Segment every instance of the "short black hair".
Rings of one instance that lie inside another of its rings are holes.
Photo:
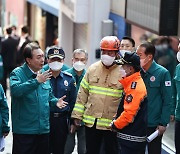
[[[23,51],[23,56],[26,62],[26,58],[31,58],[32,60],[32,51],[38,49],[40,49],[39,45],[37,43],[34,42],[28,43],[25,47]]]
[[[26,34],[27,33],[29,33],[29,27],[27,26],[23,26],[21,29],[22,32]]]
[[[6,32],[9,36],[12,32],[12,28],[11,27],[7,27],[6,30]]]
[[[161,44],[165,43],[169,44],[173,41],[167,36],[163,36],[159,37],[159,43]]]
[[[135,47],[135,43],[134,39],[128,36],[125,36],[121,39],[124,40],[122,39],[127,40],[129,40],[132,44],[133,47]]]
[[[144,47],[146,49],[145,52],[146,55],[151,54],[153,57],[154,59],[155,51],[156,50],[154,45],[153,44],[149,42],[144,42],[146,43],[142,43],[139,47]]]

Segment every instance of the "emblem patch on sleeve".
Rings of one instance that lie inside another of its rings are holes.
[[[171,81],[165,81],[165,86],[171,86]]]
[[[131,89],[136,89],[137,82],[132,82],[131,87]]]
[[[126,102],[130,103],[131,101],[132,103],[133,97],[130,93],[130,95],[127,95],[126,100]]]

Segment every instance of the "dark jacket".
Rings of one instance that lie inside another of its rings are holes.
[[[117,119],[114,121],[113,126],[114,127],[119,130],[118,131],[117,136],[120,143],[124,145],[133,149],[136,149],[145,148],[146,142],[147,121],[147,100],[146,96],[147,94],[145,85],[140,75],[140,72],[138,72],[121,80],[120,81],[124,88],[124,92],[125,94],[123,98],[120,103],[117,115],[118,115]]]
[[[16,60],[17,52],[18,40],[13,37],[9,36],[9,37],[3,40],[2,39],[1,53],[3,60],[3,64],[5,68],[15,68],[16,66]]]
[[[26,45],[31,42],[31,38],[28,36],[24,39],[27,39],[25,41],[20,48],[17,53],[17,60],[16,58],[17,64],[18,66],[22,65],[24,62],[23,51]]]

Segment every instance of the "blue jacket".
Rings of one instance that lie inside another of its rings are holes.
[[[10,129],[8,125],[9,117],[9,111],[7,103],[7,100],[3,89],[1,85],[0,86],[0,137],[1,137],[3,133],[8,133]]]
[[[59,76],[55,77],[57,78],[52,77],[50,81],[51,81],[51,84],[53,89],[53,93],[55,97],[60,98],[65,95],[66,95],[66,98],[63,100],[69,103],[68,104],[65,108],[61,109],[59,109],[59,108],[55,106],[51,107],[51,112],[63,112],[67,111],[67,112],[71,113],[75,103],[76,99],[76,84],[74,79],[71,74],[67,73],[68,72],[63,72],[61,71],[59,75]]]
[[[55,106],[58,100],[52,93],[52,89],[50,85],[50,81],[49,80],[43,83],[39,83],[36,78],[33,77],[33,73],[29,68],[26,63],[25,64],[21,66],[14,69],[10,75],[10,87],[11,91],[12,115],[12,129],[13,133],[22,134],[40,134],[49,133],[49,103]]]

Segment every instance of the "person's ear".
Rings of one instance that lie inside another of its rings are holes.
[[[31,58],[26,58],[27,65],[28,63],[30,66],[31,62]]]
[[[149,54],[148,57],[149,61],[153,59],[153,55],[151,54]]]
[[[130,72],[131,74],[135,73],[135,70],[133,66],[130,66]]]

